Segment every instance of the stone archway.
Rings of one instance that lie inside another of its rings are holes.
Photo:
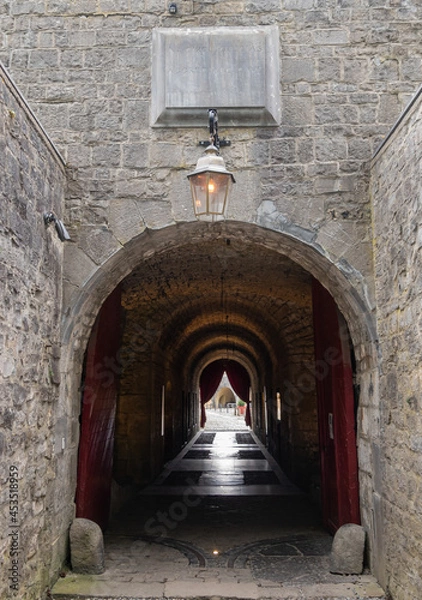
[[[135,279],[146,281],[145,270],[139,272],[139,265],[153,264],[163,266],[160,257],[175,255],[183,249],[229,247],[235,240],[254,251],[247,256],[261,252],[282,259],[285,263],[300,264],[302,270],[320,281],[331,293],[349,325],[357,359],[357,372],[362,391],[359,420],[363,419],[370,400],[367,395],[374,383],[376,376],[373,359],[376,349],[374,340],[372,319],[365,297],[365,290],[353,276],[347,278],[344,267],[341,271],[315,248],[284,235],[252,225],[226,222],[210,226],[199,223],[183,224],[157,231],[149,231],[128,243],[124,250],[111,257],[78,293],[68,313],[64,330],[65,347],[64,370],[71,402],[78,401],[77,390],[79,386],[83,355],[93,320],[103,301],[117,284],[133,273],[126,289],[127,308],[131,308],[131,302],[138,310],[138,299],[132,303],[131,295]],[[185,323],[183,334],[174,339],[170,333],[175,330],[171,325],[163,330],[155,340],[154,353],[161,343],[166,349],[172,343],[175,356],[179,354],[183,356],[186,349],[190,349],[183,363],[191,376],[198,371],[198,364],[213,353],[217,347],[224,347],[226,332],[222,330],[211,338],[204,335],[207,331],[214,331],[219,322],[212,305],[207,308],[208,322],[195,329],[193,325],[199,317],[192,311],[187,319],[182,305],[175,310],[178,319]],[[244,316],[239,308],[229,339],[237,344],[236,350],[253,363],[258,364],[267,381],[272,380],[267,367],[278,350],[271,334],[271,326],[259,322],[249,304],[243,314],[248,314],[248,328],[245,329]],[[362,503],[363,521],[369,522],[369,516],[372,509],[370,502],[371,473],[361,468],[361,488],[366,500]],[[363,435],[360,428],[359,446],[366,453],[366,446],[377,440]],[[69,406],[69,413],[75,415],[77,408]],[[255,354],[261,344],[261,351]],[[148,263],[151,259],[159,262]],[[287,337],[283,343],[288,345]],[[163,367],[163,376],[167,367]]]
[[[201,418],[200,424],[203,428],[206,422],[206,413],[205,406],[214,395],[223,376],[226,372],[230,383],[236,393],[246,405],[246,412],[245,421],[248,426],[251,426],[250,403],[250,398],[251,378],[246,368],[236,360],[223,358],[220,358],[208,364],[202,371],[200,379],[200,396]],[[233,402],[234,395],[230,388],[224,388],[226,397],[230,398],[224,402]],[[221,398],[225,395],[219,394]]]
[[[228,404],[234,404],[236,399],[233,391],[229,387],[225,386],[216,392],[215,397],[215,408],[226,408]]]

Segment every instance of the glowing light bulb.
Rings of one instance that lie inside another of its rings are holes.
[[[213,550],[213,555],[217,556],[218,554],[219,556],[219,551],[217,550]]]
[[[211,180],[208,184],[208,191],[209,193],[213,193],[215,190],[215,183]]]

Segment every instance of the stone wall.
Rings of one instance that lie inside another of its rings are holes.
[[[420,488],[422,459],[421,382],[422,364],[421,313],[422,291],[422,219],[421,215],[422,193],[422,89],[419,94],[375,158],[372,173],[373,214],[375,238],[375,264],[378,325],[382,362],[380,385],[380,395],[383,401],[381,427],[382,441],[382,459],[377,479],[383,483],[379,490],[383,509],[386,580],[394,600],[418,600],[422,586],[422,559],[420,551],[420,541],[422,537]]]
[[[200,242],[211,232],[195,227],[186,177],[201,153],[196,143],[207,137],[206,110],[203,128],[151,128],[152,32],[158,28],[273,26],[278,29],[280,50],[281,125],[224,127],[219,132],[233,143],[221,152],[237,180],[224,227],[231,235],[256,237],[258,246],[268,244],[301,264],[330,289],[351,328],[360,373],[361,403],[358,422],[363,522],[369,525],[381,498],[380,475],[372,466],[381,454],[378,436],[378,391],[374,372],[371,315],[374,304],[371,221],[368,191],[368,161],[419,83],[422,53],[420,43],[421,6],[418,0],[379,2],[293,0],[216,2],[180,0],[176,16],[169,16],[166,3],[140,0],[82,0],[32,1],[12,0],[0,6],[0,58],[4,61],[66,159],[70,171],[64,217],[75,243],[65,247],[64,302],[63,371],[67,378],[61,389],[61,413],[54,416],[50,407],[41,427],[47,429],[55,421],[56,440],[66,440],[64,453],[58,445],[57,468],[62,488],[48,504],[56,515],[50,520],[40,503],[40,520],[48,520],[56,561],[64,556],[74,494],[78,439],[79,391],[84,350],[98,309],[109,292],[137,264],[166,245],[171,251],[186,235]],[[40,294],[43,310],[50,306],[47,297],[55,280],[45,276]],[[50,338],[44,328],[57,317],[51,309],[33,340]],[[36,361],[38,371],[45,367],[47,351],[41,343]],[[17,306],[7,314],[8,327],[16,326]],[[50,489],[48,474],[43,479],[43,492]],[[32,268],[28,281],[42,275]],[[49,242],[59,252],[57,240],[52,236]],[[24,563],[35,564],[39,558],[35,555]],[[16,252],[29,252],[23,243]],[[402,497],[395,506],[408,506]],[[25,353],[25,367],[32,363]],[[374,532],[369,532],[372,550]],[[391,581],[398,581],[398,571]]]
[[[60,447],[61,440],[54,439],[54,432],[59,382],[61,289],[63,247],[53,227],[46,228],[43,219],[44,211],[53,211],[61,217],[64,197],[64,168],[61,159],[3,69],[0,65],[0,327],[0,517],[2,524],[0,547],[0,569],[3,575],[0,582],[0,597],[39,600],[49,584],[53,544],[56,536],[55,509],[56,444]]]
[[[76,243],[66,251],[65,302],[70,306],[73,294],[110,256],[147,227],[156,229],[170,224],[194,219],[185,174],[193,167],[199,155],[198,141],[207,137],[206,110],[202,130],[181,127],[151,129],[152,31],[159,28],[276,26],[280,41],[281,126],[227,128],[219,133],[231,138],[232,146],[222,151],[228,166],[235,171],[237,182],[227,215],[231,220],[248,221],[291,235],[321,250],[357,284],[371,291],[371,248],[365,165],[415,90],[420,77],[420,3],[414,0],[385,7],[383,2],[325,2],[322,6],[312,0],[265,2],[237,0],[233,2],[181,1],[173,17],[162,2],[91,0],[48,2],[9,1],[0,11],[1,41],[0,55],[73,169],[66,209]]]

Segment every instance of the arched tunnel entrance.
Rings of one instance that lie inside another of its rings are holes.
[[[349,326],[357,340],[365,340],[365,327],[350,315],[358,314],[355,293],[344,299],[345,317],[336,302],[319,280],[331,282],[324,265],[311,270],[305,261],[294,260],[273,242],[274,232],[268,232],[269,245],[253,239],[237,235],[226,223],[206,227],[206,235],[187,237],[146,250],[108,295],[97,314],[85,353],[76,499],[77,515],[97,521],[103,529],[119,520],[119,510],[160,477],[164,468],[201,435],[202,406],[210,394],[205,392],[204,377],[217,370],[217,379],[232,364],[239,396],[247,399],[249,431],[266,455],[308,501],[308,506],[331,534],[343,523],[360,521],[356,432],[359,407],[359,371],[363,356],[355,357]],[[339,289],[339,282],[334,280],[333,289]],[[254,511],[263,512],[259,502]]]
[[[141,261],[109,296],[99,313],[87,350],[81,424],[77,502],[78,515],[89,517],[106,527],[113,490],[141,489],[159,475],[165,463],[174,457],[204,424],[204,404],[211,396],[225,369],[232,375],[247,402],[247,423],[294,483],[321,502],[325,523],[332,531],[345,522],[359,522],[355,428],[356,400],[353,385],[351,344],[346,324],[329,293],[302,267],[287,256],[228,235],[198,243],[186,243],[154,255]]]
[[[231,360],[226,357],[212,362],[202,371],[200,379],[200,406],[201,410],[200,423],[202,429],[206,423],[206,413],[205,406],[211,399],[215,393],[225,373],[233,389],[245,405],[245,424],[251,427],[251,403],[250,399],[251,383],[251,379],[247,369],[235,360]]]

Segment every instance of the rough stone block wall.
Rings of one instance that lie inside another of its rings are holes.
[[[383,483],[381,502],[383,507],[386,580],[394,600],[416,600],[420,598],[422,586],[422,557],[420,551],[420,541],[422,537],[420,484],[422,463],[421,375],[422,371],[421,307],[422,299],[422,219],[421,214],[422,192],[422,88],[412,106],[402,119],[395,131],[376,157],[372,173],[372,190],[374,207],[375,263],[378,326],[382,363],[380,383],[380,396],[382,403],[382,459],[378,476]]]
[[[0,5],[0,55],[68,162],[69,173],[65,219],[75,242],[65,248],[64,296],[66,309],[71,308],[80,290],[102,270],[113,284],[119,278],[105,263],[147,228],[154,229],[194,220],[186,175],[201,154],[196,142],[207,137],[205,114],[203,129],[154,129],[150,128],[151,69],[151,37],[156,27],[278,26],[280,43],[281,126],[228,128],[220,133],[231,138],[233,146],[222,150],[227,166],[235,172],[237,181],[227,216],[233,222],[259,224],[265,234],[279,231],[313,249],[344,275],[365,307],[373,308],[372,236],[368,195],[368,160],[420,82],[422,55],[420,40],[421,5],[419,0],[377,1],[298,0],[217,2],[180,0],[176,16],[169,16],[166,3],[140,0],[84,0],[32,1],[12,0]],[[364,498],[366,507],[372,506],[372,439],[377,410],[377,393],[369,379],[362,388],[368,405],[360,436],[360,466],[365,475]],[[63,550],[69,518],[66,509],[73,501],[78,428],[74,425],[72,454],[57,463],[64,489],[55,499],[58,544]],[[67,434],[71,423],[77,423],[79,372],[61,395],[71,418],[56,425]],[[358,356],[366,356],[366,347],[356,348]],[[371,509],[366,509],[365,523],[370,523]]]
[[[299,310],[291,309],[284,325],[281,329],[285,344],[279,358],[279,363],[275,368],[275,384],[267,401],[270,405],[269,434],[269,450],[275,456],[291,479],[304,490],[309,491],[314,483],[319,479],[319,467],[317,401],[314,371],[314,358],[315,354],[312,319],[312,310],[311,289],[309,285],[304,306]],[[277,421],[276,389],[280,390],[281,400],[281,420]]]
[[[59,382],[61,288],[63,248],[52,225],[46,230],[42,212],[51,210],[61,216],[65,184],[64,166],[0,64],[0,345],[0,517],[2,525],[0,540],[0,597],[38,600],[43,597],[49,582],[49,570],[52,560],[52,548],[57,534],[54,489],[57,465],[54,432]]]
[[[402,2],[323,2],[259,2],[238,0],[233,2],[180,1],[176,16],[169,15],[166,3],[129,0],[124,2],[96,1],[26,2],[11,0],[0,9],[0,54],[74,171],[68,190],[67,213],[77,243],[67,250],[65,296],[68,303],[74,291],[126,242],[146,229],[194,219],[185,175],[194,165],[199,155],[198,141],[207,136],[205,113],[203,131],[182,128],[150,129],[152,31],[157,27],[278,26],[280,43],[282,115],[280,127],[236,128],[220,132],[232,139],[232,147],[223,150],[226,163],[236,172],[237,184],[229,206],[229,219],[244,220],[287,233],[321,249],[359,285],[371,288],[371,250],[366,165],[377,145],[395,121],[420,80],[421,57],[420,36],[421,5],[417,0]]]

